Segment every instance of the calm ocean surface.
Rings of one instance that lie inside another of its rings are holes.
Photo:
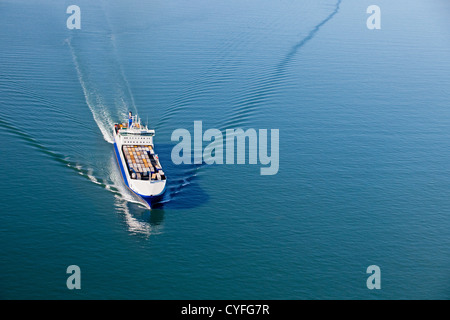
[[[285,0],[167,1],[44,1],[4,0],[0,2],[0,116],[1,134],[0,299],[450,299],[450,5],[448,1]],[[182,127],[192,132],[195,120],[203,121],[203,128],[279,129],[279,174],[260,176],[261,165],[174,165],[171,160],[172,131]],[[169,180],[163,207],[149,211],[134,201],[121,180],[112,145],[111,124],[122,119],[128,110],[139,113],[156,130],[155,145]],[[381,30],[368,30],[366,8],[374,3],[381,7]],[[74,3],[81,8],[81,30],[68,30],[66,8]],[[67,290],[67,266],[78,265],[81,270],[81,290]],[[381,290],[367,289],[367,266],[381,267]]]

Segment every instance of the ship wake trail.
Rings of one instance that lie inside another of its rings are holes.
[[[242,126],[251,116],[257,112],[261,112],[261,106],[271,97],[276,94],[277,90],[282,87],[288,79],[287,72],[288,66],[301,48],[314,38],[321,28],[333,18],[339,11],[342,0],[338,0],[335,5],[334,9],[328,16],[313,27],[306,36],[293,46],[275,67],[264,76],[261,77],[251,85],[251,89],[247,90],[238,98],[233,107],[233,111],[224,121],[223,128]]]
[[[73,39],[69,38],[65,40],[70,50],[75,68],[77,72],[78,79],[82,88],[86,103],[90,110],[96,123],[102,134],[104,139],[109,143],[114,143],[113,137],[110,128],[113,126],[114,122],[111,115],[109,110],[102,101],[101,96],[93,90],[89,90],[82,71],[79,60],[75,52],[74,48],[72,44],[72,40]]]
[[[137,114],[137,110],[132,92],[121,63],[117,55],[117,49],[114,35],[108,32],[106,33],[95,34],[85,38],[81,36],[71,36],[65,40],[70,52],[80,85],[87,105],[92,114],[94,120],[103,136],[104,140],[110,143],[114,143],[111,128],[117,120],[125,118],[130,109]],[[99,45],[98,52],[87,51],[84,47],[89,46],[92,41]]]
[[[51,150],[47,147],[39,142],[28,134],[22,131],[11,125],[6,121],[0,118],[0,124],[1,126],[9,129],[9,132],[14,134],[28,145],[32,147],[49,157],[61,165],[69,168],[75,172],[88,180],[93,183],[111,192],[117,196],[122,196],[120,189],[104,180],[100,178],[95,176],[92,169],[86,169],[78,163],[70,160],[65,156],[57,152]]]
[[[122,96],[126,96],[128,100],[128,105],[124,98],[121,99],[124,107],[131,107],[128,109],[133,109],[133,112],[137,113],[137,108],[135,103],[134,96],[132,92],[130,84],[125,74],[124,69],[118,54],[118,50],[116,42],[116,34],[114,30],[113,25],[110,20],[107,10],[108,6],[106,2],[102,0],[101,3],[103,13],[109,29],[109,37],[113,51],[115,62],[119,69],[120,75],[119,81],[120,85],[119,91],[120,89]]]
[[[285,69],[289,63],[301,47],[302,47],[314,37],[323,25],[330,21],[339,11],[342,0],[338,0],[334,9],[334,11],[318,24],[310,31],[306,37],[305,37],[299,42],[291,48],[291,49],[282,60],[277,67],[277,73],[281,73],[285,72]]]

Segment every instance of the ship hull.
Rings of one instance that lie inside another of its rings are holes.
[[[152,208],[156,207],[161,205],[161,201],[165,192],[165,181],[164,186],[162,190],[157,194],[144,194],[133,188],[130,184],[130,178],[125,169],[123,160],[123,156],[120,151],[121,149],[121,145],[114,141],[114,149],[117,162],[120,169],[121,175],[125,184],[130,191],[144,204]],[[150,183],[152,182],[147,182]]]

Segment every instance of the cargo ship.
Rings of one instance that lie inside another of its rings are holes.
[[[127,187],[146,205],[151,208],[160,203],[166,188],[166,177],[154,148],[153,138],[156,131],[148,129],[148,127],[141,124],[141,120],[137,115],[133,116],[130,111],[128,122],[114,124],[114,147],[117,160],[123,179]]]

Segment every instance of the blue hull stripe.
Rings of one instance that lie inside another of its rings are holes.
[[[114,145],[116,156],[117,161],[120,167],[122,176],[124,181],[127,186],[128,188],[129,186],[125,172],[124,167],[123,167],[119,151],[116,143],[114,143]]]

